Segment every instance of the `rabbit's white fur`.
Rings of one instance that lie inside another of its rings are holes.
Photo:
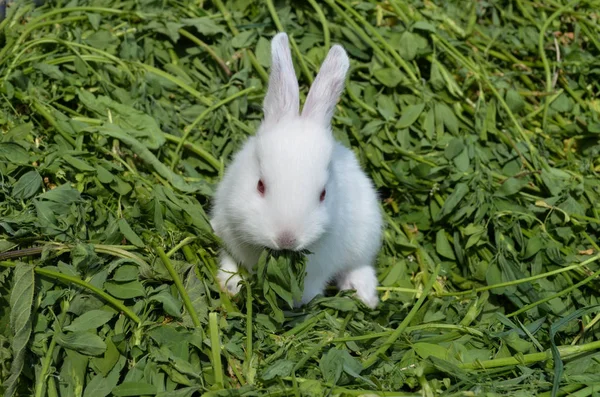
[[[340,289],[354,289],[359,299],[372,309],[378,304],[376,275],[373,264],[381,244],[382,220],[378,199],[372,183],[361,169],[354,153],[334,140],[330,125],[335,107],[343,89],[349,61],[344,49],[337,44],[331,48],[310,90],[301,115],[299,111],[299,90],[286,34],[280,32],[272,39],[272,64],[268,90],[264,100],[264,119],[255,136],[250,138],[229,165],[215,195],[211,224],[226,246],[220,257],[219,281],[221,287],[234,294],[239,291],[241,278],[237,273],[239,263],[252,271],[263,248],[281,249],[282,240],[288,242],[293,250],[309,250],[302,304],[307,303],[322,292],[329,281],[335,279]],[[264,182],[264,195],[258,192],[257,186],[259,179]],[[324,187],[326,191],[325,199],[321,202],[320,197]]]

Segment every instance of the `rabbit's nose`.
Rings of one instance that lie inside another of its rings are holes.
[[[277,243],[280,249],[291,249],[295,247],[297,241],[295,236],[292,232],[288,231],[283,231],[277,238]]]

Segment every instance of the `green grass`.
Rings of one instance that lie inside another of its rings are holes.
[[[74,3],[52,1],[38,9],[24,1],[13,4],[0,26],[0,385],[5,396],[360,396],[593,396],[599,392],[600,235],[600,99],[599,1],[384,1],[141,1],[81,1]],[[230,157],[258,127],[269,68],[269,39],[280,29],[288,32],[303,97],[330,45],[342,43],[351,58],[351,70],[334,121],[335,137],[353,149],[380,191],[386,221],[385,240],[377,262],[381,303],[375,311],[333,288],[301,310],[290,309],[293,286],[291,258],[262,258],[259,277],[252,277],[237,298],[221,294],[215,280],[219,243],[207,221],[212,195]]]

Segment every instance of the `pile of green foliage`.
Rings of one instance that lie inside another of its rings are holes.
[[[0,381],[5,396],[324,396],[386,395],[403,396],[591,395],[600,382],[599,302],[600,116],[600,3],[594,0],[403,1],[111,0],[53,0],[38,8],[28,1],[12,2],[0,27]],[[378,259],[381,305],[370,311],[350,295],[333,291],[296,311],[289,306],[300,282],[289,269],[294,258],[263,255],[259,271],[235,298],[222,294],[214,281],[219,241],[213,234],[207,217],[215,187],[232,155],[258,126],[270,61],[270,39],[278,30],[289,33],[303,96],[332,42],[343,44],[352,59],[349,79],[334,121],[336,138],[353,148],[380,191],[386,220],[385,242]]]

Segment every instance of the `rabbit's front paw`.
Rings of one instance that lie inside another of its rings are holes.
[[[349,271],[342,275],[338,281],[338,286],[340,290],[356,290],[356,297],[362,301],[367,306],[373,310],[378,305],[379,301],[377,293],[377,287],[378,283],[375,270],[372,266],[362,266]]]

